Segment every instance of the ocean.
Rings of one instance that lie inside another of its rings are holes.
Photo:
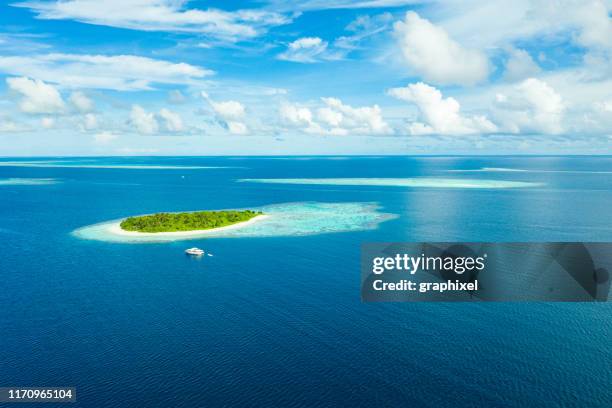
[[[533,406],[612,407],[612,305],[603,303],[361,303],[359,257],[362,242],[468,241],[473,242],[577,241],[612,242],[612,157],[176,157],[0,159],[0,386],[77,387],[77,407],[332,406],[516,407]],[[246,233],[157,242],[122,242],[79,233],[83,228],[128,216],[160,212],[263,207],[287,214],[285,223],[262,225]],[[197,259],[184,256],[183,249],[197,245],[215,256]]]

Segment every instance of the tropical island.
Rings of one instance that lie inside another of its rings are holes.
[[[141,216],[129,217],[120,223],[121,230],[125,231],[147,233],[158,233],[211,230],[246,222],[263,215],[262,211],[242,210],[222,210],[220,211],[207,211],[172,213],[160,213]]]

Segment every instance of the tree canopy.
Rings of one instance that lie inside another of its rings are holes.
[[[122,229],[127,231],[148,232],[169,232],[201,230],[217,228],[243,222],[262,214],[260,211],[245,210],[241,211],[232,210],[230,211],[208,211],[173,213],[160,213],[149,215],[130,217],[122,221],[120,225]]]

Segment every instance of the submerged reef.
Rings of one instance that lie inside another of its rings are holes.
[[[467,179],[451,178],[297,178],[293,179],[240,179],[239,182],[243,182],[273,184],[292,184],[315,185],[333,185],[356,186],[376,186],[399,187],[426,188],[444,188],[467,189],[494,189],[517,188],[533,187],[542,185],[542,183],[496,180]]]
[[[203,231],[184,231],[172,233],[143,233],[122,231],[119,225],[124,220],[115,220],[88,226],[73,231],[73,235],[80,238],[100,241],[134,243],[159,242],[206,238],[245,238],[287,236],[299,236],[365,230],[377,228],[380,223],[398,217],[393,214],[379,212],[380,208],[377,203],[335,203],[304,202],[296,203],[275,204],[251,209],[255,211],[261,211],[265,215],[251,219],[258,222],[247,222],[228,227]]]

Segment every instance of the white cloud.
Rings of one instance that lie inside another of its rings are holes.
[[[159,126],[154,114],[145,111],[141,106],[137,105],[133,105],[130,115],[130,121],[136,128],[139,133],[144,134],[153,134],[158,132]]]
[[[531,80],[526,84],[534,84],[534,88],[528,91],[524,82],[521,88],[516,87],[521,83],[501,84],[482,89],[482,93],[471,95],[468,99],[475,105],[491,107],[490,103],[499,100],[492,105],[492,116],[504,131],[524,133],[539,133],[554,134],[561,133],[578,137],[590,135],[611,134],[612,124],[606,117],[601,108],[610,98],[612,86],[612,77],[604,73],[605,66],[591,67],[585,65],[555,70],[542,70],[535,80]],[[535,96],[525,97],[523,94],[537,91],[553,104],[540,104]],[[600,69],[602,75],[596,74]],[[522,119],[515,123],[517,117]],[[543,132],[536,131],[541,128]],[[532,120],[537,117],[537,122]]]
[[[340,113],[343,117],[335,116],[340,119],[336,127],[346,128],[350,132],[359,134],[378,135],[391,134],[393,132],[389,125],[383,120],[381,108],[377,105],[355,108],[343,103],[339,98],[322,98],[322,100],[332,112]],[[328,122],[331,117],[328,112],[327,116]]]
[[[608,50],[612,49],[612,18],[610,18],[610,10],[603,1],[582,2],[570,13],[573,17],[581,30],[577,38],[578,43],[589,48],[602,48]]]
[[[386,135],[394,133],[392,128],[384,121],[380,107],[376,105],[356,108],[346,104],[337,98],[320,98],[324,105],[317,110],[317,116],[316,121],[312,112],[309,108],[287,103],[281,105],[279,112],[282,123],[292,128],[299,129],[307,133],[326,135],[346,135],[350,134],[367,135]]]
[[[82,125],[84,130],[93,130],[98,128],[98,120],[96,115],[92,113],[88,113],[84,115],[83,120],[83,125]]]
[[[404,21],[399,21],[394,24],[394,30],[401,51],[409,67],[418,75],[422,76],[425,80],[440,84],[452,84],[471,85],[485,80],[489,74],[490,66],[486,55],[478,50],[466,48],[451,38],[445,30],[420,17],[417,13],[411,11],[407,13]]]
[[[233,134],[241,135],[248,134],[248,129],[246,125],[244,123],[235,121],[227,121],[226,124],[228,131]]]
[[[172,132],[181,132],[184,128],[182,120],[179,114],[171,111],[165,108],[162,108],[159,113],[159,116],[164,120],[164,124],[167,131]]]
[[[352,32],[353,34],[336,38],[333,43],[334,50],[328,59],[341,59],[351,52],[358,49],[365,49],[363,44],[366,40],[370,40],[377,35],[386,32],[392,24],[394,19],[391,13],[386,12],[378,15],[363,15],[359,16],[345,27],[346,30]]]
[[[343,119],[343,114],[340,112],[335,110],[328,107],[320,108],[317,112],[317,117],[319,121],[329,126],[335,127],[339,126]]]
[[[40,114],[59,113],[65,110],[65,104],[59,92],[55,87],[44,82],[38,79],[32,79],[25,77],[14,77],[6,79],[7,84],[10,89],[21,94],[22,98],[19,103],[19,107],[23,112],[35,114]]]
[[[51,117],[43,117],[40,122],[41,126],[45,129],[50,129],[54,127],[55,125],[55,119]]]
[[[44,1],[33,0],[21,2],[13,5],[30,9],[37,14],[37,18],[54,20],[69,19],[85,23],[138,30],[196,33],[223,40],[232,41],[256,37],[264,32],[269,27],[285,24],[291,21],[289,17],[272,11],[260,10],[245,10],[225,11],[211,8],[206,10],[186,7],[188,2],[184,0],[108,0],[104,1],[94,0],[78,0]]]
[[[47,54],[26,56],[0,56],[0,72],[31,77],[70,88],[82,88],[124,90],[145,90],[152,89],[154,84],[190,84],[197,80],[214,73],[210,70],[184,63],[172,63],[167,61],[131,55],[118,55],[112,56],[100,55],[51,53]]]
[[[363,15],[356,18],[345,27],[346,31],[350,32],[350,35],[339,36],[329,43],[319,37],[302,37],[288,44],[286,50],[277,55],[276,59],[302,63],[316,63],[324,61],[335,61],[344,59],[352,52],[359,49],[366,49],[365,45],[366,41],[373,41],[374,37],[388,30],[393,21],[393,17],[389,12],[376,15]]]
[[[347,25],[346,30],[360,33],[371,34],[388,28],[393,21],[393,16],[390,12],[386,12],[381,14],[375,15],[361,15],[356,18]]]
[[[603,113],[612,114],[612,99],[608,101],[596,102],[595,105],[595,109]]]
[[[83,113],[89,112],[94,109],[94,102],[82,92],[76,91],[71,93],[69,100],[77,110]]]
[[[576,132],[594,134],[607,134],[612,140],[612,99],[609,100],[597,101],[591,104],[590,109],[585,112],[584,111],[580,117],[580,121],[572,126]]]
[[[509,50],[509,57],[506,63],[506,66],[504,74],[504,79],[511,81],[521,80],[538,74],[541,70],[537,64],[525,50],[513,48]]]
[[[288,123],[296,125],[304,126],[308,125],[312,123],[312,113],[309,109],[304,107],[300,107],[296,105],[286,103],[286,104],[281,105],[280,112],[281,118],[287,121]]]
[[[173,104],[181,104],[186,102],[186,98],[180,90],[171,90],[168,94],[168,101]]]
[[[301,107],[297,105],[288,103],[284,103],[280,106],[279,113],[282,123],[292,128],[298,128],[303,130],[308,133],[321,133],[323,132],[320,126],[313,121],[313,115],[310,109],[306,107]]]
[[[281,88],[277,88],[264,87],[260,88],[256,88],[258,93],[262,95],[269,96],[285,95],[288,93],[287,89]]]
[[[212,107],[215,112],[224,119],[240,119],[244,117],[245,113],[245,107],[239,102],[230,100],[228,101],[214,102],[210,102]]]
[[[398,7],[421,3],[423,0],[308,0],[297,2],[294,0],[270,0],[271,5],[276,9],[285,10],[316,10],[339,9],[360,9],[375,8]]]
[[[209,103],[222,126],[226,128],[231,134],[244,134],[248,133],[248,126],[244,123],[245,111],[245,107],[240,102],[232,100],[224,101],[213,101],[206,92],[201,92],[202,97]]]
[[[328,44],[327,42],[318,37],[302,37],[288,44],[287,49],[281,54],[277,55],[277,59],[295,62],[306,63],[312,63],[317,62],[324,58],[327,50]]]
[[[12,133],[19,132],[27,130],[25,127],[11,120],[1,119],[0,120],[0,133]]]
[[[40,52],[44,50],[47,50],[51,47],[47,44],[36,41],[42,36],[36,34],[28,33],[27,30],[23,30],[7,32],[8,30],[4,32],[0,32],[0,54],[6,55],[7,54],[18,53],[22,54],[27,53]]]
[[[400,88],[393,88],[388,91],[389,95],[401,100],[414,103],[419,111],[421,122],[414,122],[409,125],[409,132],[414,135],[432,134],[449,135],[458,135],[488,133],[496,132],[497,127],[484,116],[465,116],[461,114],[459,101],[451,97],[444,98],[439,90],[425,83],[419,82]]]
[[[534,78],[529,78],[517,85],[508,93],[499,93],[496,97],[496,115],[504,130],[515,133],[533,133],[558,134],[564,131],[562,124],[565,105],[561,96],[550,86],[544,81]]]
[[[425,7],[425,12],[436,17],[437,22],[456,38],[480,48],[505,46],[519,41],[532,40],[547,40],[553,38],[567,39],[578,45],[594,48],[606,47],[609,49],[612,44],[612,23],[609,17],[611,2],[603,0],[562,0],[548,1],[516,0],[512,1],[512,7],[500,7],[499,2],[485,2],[478,0],[464,0],[462,1],[435,2],[429,7]]]
[[[145,155],[159,152],[161,150],[154,148],[140,148],[124,147],[116,150],[117,152],[122,154],[124,155],[128,155],[145,154]]]
[[[103,132],[96,134],[93,136],[95,144],[104,145],[109,143],[118,138],[118,135],[114,134],[110,132]]]

